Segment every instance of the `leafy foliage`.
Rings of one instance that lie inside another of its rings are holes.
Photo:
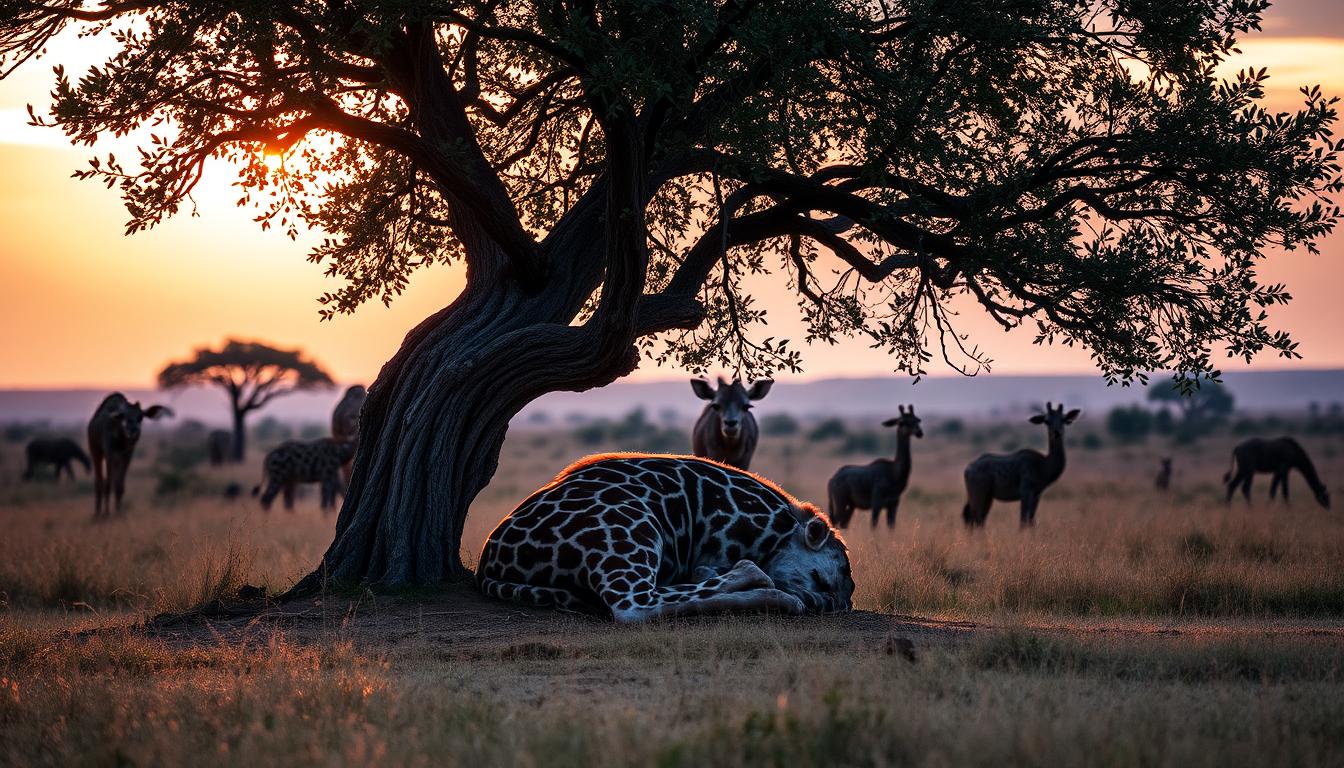
[[[796,292],[810,343],[858,336],[891,353],[894,367],[918,376],[935,355],[969,373],[990,363],[957,329],[958,311],[976,305],[1005,327],[1034,327],[1038,342],[1086,346],[1107,378],[1126,382],[1162,368],[1181,380],[1213,370],[1213,354],[1298,356],[1290,336],[1269,326],[1265,310],[1290,298],[1282,286],[1260,284],[1256,267],[1268,249],[1314,248],[1340,217],[1336,100],[1309,86],[1297,113],[1272,115],[1262,108],[1266,70],[1244,70],[1228,81],[1214,75],[1242,34],[1257,28],[1267,0],[1162,3],[1135,0],[775,0],[412,2],[116,2],[0,0],[0,57],[7,68],[26,62],[67,25],[116,39],[118,53],[77,80],[58,68],[50,123],[79,143],[148,126],[155,134],[134,161],[95,158],[79,175],[118,188],[130,211],[129,232],[153,226],[184,206],[212,158],[232,160],[262,226],[317,227],[331,235],[310,256],[346,285],[322,298],[323,313],[346,312],[373,298],[389,303],[422,266],[465,259],[470,281],[508,281],[552,295],[614,348],[643,336],[648,353],[700,370],[719,363],[753,376],[801,362],[791,342],[771,335],[752,290],[764,273],[783,274]]]

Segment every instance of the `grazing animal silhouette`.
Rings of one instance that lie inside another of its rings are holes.
[[[726,465],[699,458],[645,454],[610,454],[588,457],[571,466],[505,517],[486,540],[477,572],[478,587],[488,596],[566,610],[602,612],[623,623],[698,613],[771,609],[791,613],[849,611],[854,587],[846,546],[821,512],[813,505],[801,503],[768,481]]]
[[[883,427],[897,427],[897,446],[894,460],[878,459],[864,466],[844,465],[833,475],[828,484],[829,513],[832,521],[841,529],[846,528],[854,515],[855,509],[872,509],[872,527],[876,527],[882,510],[887,509],[887,527],[894,527],[900,497],[907,486],[912,466],[910,448],[910,437],[924,437],[919,420],[912,407],[898,406],[900,416],[883,422]]]
[[[68,438],[39,438],[32,439],[26,447],[26,469],[22,476],[25,481],[34,479],[37,466],[45,464],[55,467],[55,479],[59,481],[63,469],[73,482],[76,478],[72,465],[73,460],[81,463],[87,471],[91,471],[90,459],[75,441]]]
[[[1276,439],[1253,438],[1240,443],[1233,449],[1232,468],[1224,475],[1223,480],[1226,485],[1226,500],[1229,504],[1235,491],[1240,485],[1245,500],[1250,504],[1250,493],[1253,476],[1257,473],[1272,473],[1270,496],[1272,501],[1278,488],[1282,488],[1284,504],[1289,502],[1288,480],[1291,470],[1296,469],[1301,473],[1311,489],[1317,502],[1327,510],[1330,506],[1329,492],[1317,473],[1305,450],[1291,437],[1281,437]]]
[[[87,434],[95,478],[95,520],[110,515],[109,496],[114,496],[116,512],[121,512],[126,475],[141,433],[142,423],[145,417],[155,420],[165,416],[173,416],[172,410],[162,405],[154,405],[143,409],[139,402],[131,403],[121,392],[113,392],[103,400],[88,424]]]
[[[229,431],[216,429],[209,432],[207,436],[207,447],[209,458],[209,463],[213,466],[221,466],[226,463],[231,455],[234,437]]]
[[[1154,484],[1156,489],[1164,491],[1169,489],[1172,475],[1172,457],[1165,457],[1160,459],[1161,467],[1155,479]]]
[[[332,439],[353,443],[357,448],[359,419],[360,411],[367,396],[367,390],[361,385],[355,385],[348,388],[341,399],[333,410],[331,424]],[[341,468],[342,490],[348,484],[353,462],[353,453],[351,459]]]
[[[321,438],[313,441],[286,441],[267,453],[263,463],[263,482],[266,486],[263,494],[261,484],[252,489],[252,496],[261,495],[260,501],[263,509],[269,510],[274,498],[283,491],[285,509],[293,510],[296,486],[301,483],[320,483],[320,508],[325,509],[335,508],[337,495],[341,488],[340,469],[354,455],[355,445],[347,441],[339,441],[332,438]]]
[[[717,389],[702,379],[691,379],[691,385],[697,397],[708,402],[695,424],[692,433],[692,450],[695,456],[707,458],[744,470],[748,470],[759,438],[758,426],[750,411],[752,401],[765,398],[774,382],[767,379],[754,382],[748,390],[737,378],[730,384],[719,376]]]
[[[229,502],[235,502],[242,497],[243,491],[243,486],[239,483],[235,481],[227,484],[222,491],[222,495],[225,500]]]
[[[1021,502],[1020,525],[1025,528],[1033,526],[1036,511],[1042,492],[1060,477],[1065,468],[1064,427],[1076,419],[1080,412],[1076,408],[1065,415],[1062,403],[1057,410],[1048,402],[1046,412],[1030,417],[1030,423],[1046,425],[1048,434],[1048,454],[1029,449],[1023,449],[1011,454],[984,454],[969,464],[964,472],[967,502],[963,509],[963,520],[968,527],[983,526],[994,500]]]

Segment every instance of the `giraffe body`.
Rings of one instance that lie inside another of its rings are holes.
[[[263,463],[265,488],[264,494],[260,485],[253,489],[253,495],[261,494],[260,502],[267,511],[277,495],[283,492],[285,508],[292,510],[297,484],[319,482],[321,486],[321,509],[334,508],[341,486],[340,469],[354,455],[355,444],[328,438],[322,438],[314,441],[287,441],[268,452]]]
[[[820,511],[754,475],[702,458],[642,454],[592,456],[573,465],[517,507],[487,538],[477,572],[478,585],[488,596],[568,610],[607,613],[620,623],[689,614],[747,610],[772,610],[789,613],[848,611],[854,586],[845,545]]]

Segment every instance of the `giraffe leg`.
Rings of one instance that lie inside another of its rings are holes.
[[[551,587],[538,586],[495,579],[487,577],[483,577],[478,580],[478,587],[483,593],[492,598],[546,608],[553,608],[565,611],[578,612],[590,612],[592,607],[579,599],[568,590]]]
[[[619,623],[634,623],[680,616],[713,613],[772,610],[797,615],[806,611],[801,599],[774,588],[768,576],[754,563],[743,559],[726,573],[699,583],[661,586],[651,586],[648,579],[624,594],[604,590],[598,594],[611,606],[613,619]]]
[[[268,479],[267,487],[260,497],[259,501],[264,511],[269,511],[275,498],[279,493],[282,487],[282,484],[273,479]]]

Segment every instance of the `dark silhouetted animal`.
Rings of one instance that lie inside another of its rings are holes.
[[[87,471],[91,470],[90,459],[75,441],[68,438],[34,438],[26,447],[26,469],[22,476],[24,480],[34,480],[36,470],[39,465],[49,465],[55,468],[54,478],[59,481],[63,469],[73,482],[76,478],[72,465],[74,461],[81,463]]]
[[[340,469],[354,455],[355,447],[354,443],[327,438],[322,438],[314,441],[286,441],[270,451],[265,457],[263,465],[265,493],[260,485],[253,488],[252,495],[261,494],[260,502],[264,509],[269,510],[274,498],[283,491],[285,509],[293,510],[296,487],[301,483],[320,483],[320,506],[323,510],[335,507],[337,495],[341,489]]]
[[[360,412],[367,395],[366,389],[361,385],[355,385],[348,388],[341,399],[333,410],[331,424],[331,432],[333,439],[357,445]],[[341,468],[342,489],[348,484],[353,461],[353,453],[351,459]]]
[[[1036,511],[1042,492],[1060,477],[1065,468],[1064,427],[1079,416],[1077,408],[1065,414],[1062,403],[1057,410],[1048,402],[1046,412],[1029,418],[1030,423],[1046,425],[1048,434],[1048,454],[1029,449],[1023,449],[1011,454],[984,454],[969,464],[963,473],[968,500],[963,509],[963,520],[968,527],[983,526],[994,500],[1021,502],[1021,527],[1033,526]]]
[[[1161,467],[1155,479],[1154,484],[1156,489],[1165,491],[1169,489],[1172,475],[1172,458],[1168,457],[1160,458]]]
[[[235,502],[242,497],[243,491],[243,486],[237,482],[229,482],[222,491],[222,495],[226,501]]]
[[[207,446],[209,461],[212,466],[220,466],[226,463],[232,455],[234,439],[232,433],[226,430],[211,430],[207,436]]]
[[[121,511],[126,475],[140,436],[143,418],[156,419],[174,414],[169,408],[158,404],[143,409],[139,402],[131,403],[121,392],[114,392],[106,397],[96,410],[88,425],[89,454],[92,460],[95,478],[95,520],[105,517],[111,513],[109,496],[115,496],[116,511]]]
[[[1253,476],[1257,473],[1271,473],[1270,499],[1274,498],[1276,490],[1281,487],[1285,504],[1289,502],[1288,480],[1291,470],[1296,469],[1301,473],[1321,506],[1328,509],[1330,505],[1329,491],[1321,480],[1305,450],[1291,437],[1282,437],[1275,439],[1254,438],[1242,442],[1233,449],[1232,468],[1224,475],[1223,480],[1226,485],[1226,501],[1230,502],[1235,491],[1239,485],[1248,504]]]
[[[847,528],[856,509],[872,509],[872,527],[877,527],[881,511],[886,508],[887,527],[894,527],[900,497],[907,486],[912,466],[910,448],[911,436],[922,438],[923,434],[918,417],[914,415],[913,407],[898,406],[900,416],[883,422],[884,427],[897,427],[897,444],[894,460],[878,459],[864,466],[852,465],[843,466],[833,475],[828,484],[829,513],[832,521],[842,529]]]
[[[854,586],[846,546],[820,511],[753,475],[701,458],[640,454],[590,456],[573,465],[507,515],[485,541],[476,574],[479,587],[487,596],[568,610],[602,612],[623,623],[705,612],[775,610],[789,613],[849,611]]]
[[[764,399],[774,382],[770,380],[760,380],[753,383],[749,389],[736,379],[730,384],[720,377],[716,388],[700,378],[691,380],[692,389],[700,399],[709,401],[694,426],[692,434],[692,448],[694,455],[711,459],[744,470],[748,469],[759,438],[758,426],[750,411],[752,401]]]

